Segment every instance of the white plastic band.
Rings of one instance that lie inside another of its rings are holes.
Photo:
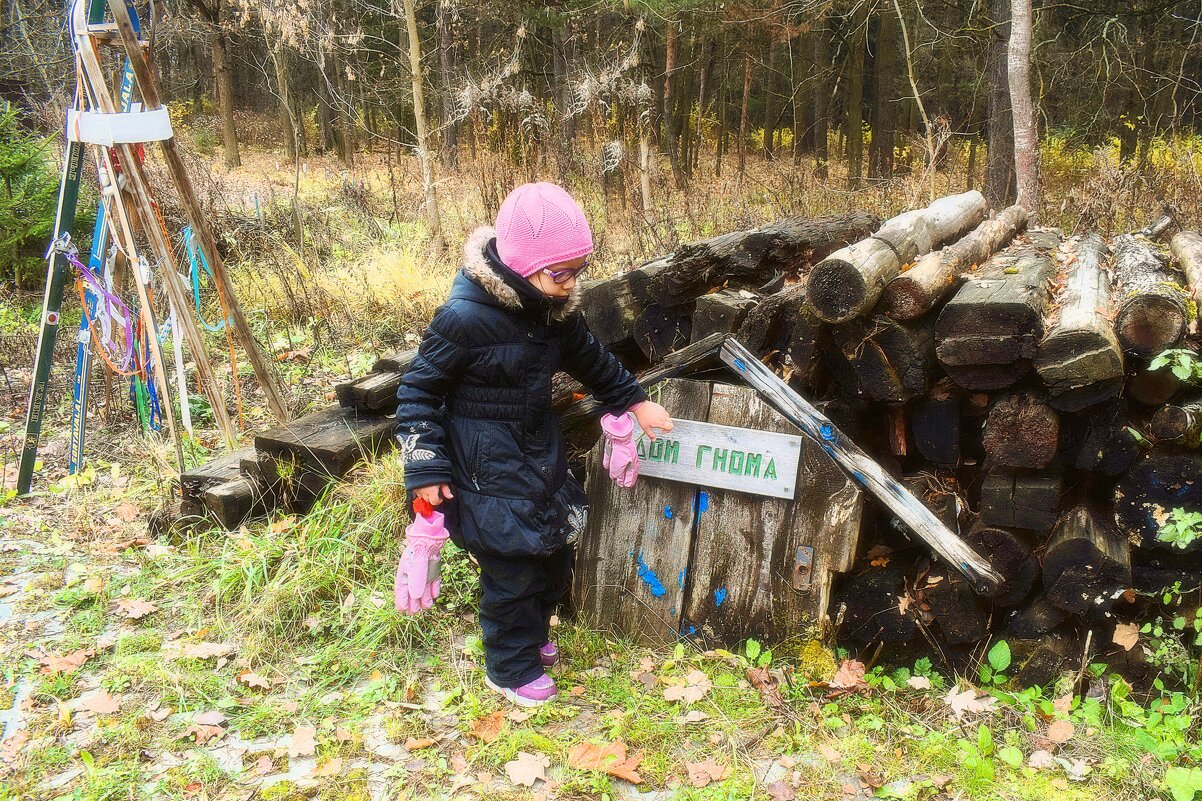
[[[168,109],[164,106],[152,111],[109,113],[68,110],[67,135],[68,140],[109,147],[121,143],[142,143],[170,139],[173,135]]]

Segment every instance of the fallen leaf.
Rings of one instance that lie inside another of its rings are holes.
[[[1057,719],[1050,724],[1048,728],[1047,735],[1048,739],[1055,743],[1060,744],[1064,743],[1071,739],[1075,732],[1075,728],[1071,722],[1065,719]]]
[[[200,725],[213,726],[218,726],[222,725],[226,722],[227,718],[221,711],[211,710],[196,714],[192,721]]]
[[[794,801],[796,794],[792,787],[782,781],[778,780],[770,784],[766,788],[769,796],[775,801]]]
[[[404,748],[409,751],[419,750],[430,747],[435,744],[435,741],[429,738],[420,738],[408,737],[404,745]]]
[[[950,706],[955,717],[960,720],[966,713],[979,714],[993,711],[996,704],[996,699],[990,696],[978,698],[975,690],[969,689],[959,693],[954,686],[945,698],[945,702]]]
[[[295,515],[289,515],[273,522],[270,526],[270,532],[274,534],[279,534],[287,532],[296,525],[297,519]]]
[[[491,743],[499,736],[504,724],[504,710],[498,710],[487,716],[476,720],[472,725],[471,734],[484,743]]]
[[[515,708],[506,713],[505,717],[511,721],[520,723],[529,719],[533,714],[518,708]]]
[[[1139,626],[1134,623],[1120,623],[1115,626],[1115,630],[1112,638],[1114,643],[1129,651],[1139,642]]]
[[[192,797],[203,788],[203,783],[195,781],[184,786],[183,791],[184,797]]]
[[[932,687],[930,679],[924,676],[912,676],[907,679],[907,686],[914,689],[925,690],[930,690]]]
[[[579,743],[570,750],[568,758],[569,766],[579,770],[599,770],[634,784],[640,784],[644,779],[635,771],[641,760],[641,753],[637,753],[628,758],[626,745],[620,741],[615,741],[601,747],[591,743]]]
[[[51,654],[46,654],[38,657],[41,665],[40,673],[53,676],[60,673],[69,674],[80,668],[91,657],[96,653],[92,648],[77,650],[61,657]]]
[[[702,722],[709,718],[709,714],[696,710],[691,710],[681,716],[679,716],[674,720],[679,724],[689,724]]]
[[[267,680],[252,671],[247,670],[236,674],[236,680],[249,688],[253,689],[257,688],[267,690],[271,690],[271,683]]]
[[[102,688],[85,693],[78,698],[75,707],[75,711],[90,711],[99,715],[111,715],[117,713],[120,707],[118,700]]]
[[[118,505],[112,512],[116,517],[125,522],[131,522],[137,518],[139,513],[139,509],[135,504],[125,501]]]
[[[730,772],[730,767],[719,764],[710,759],[697,763],[685,763],[690,783],[697,788],[703,788],[715,781],[720,781],[726,778]]]
[[[219,739],[223,738],[226,732],[221,726],[211,725],[192,724],[184,732],[184,737],[193,736],[197,745],[202,745],[213,739]]]
[[[515,759],[506,763],[504,768],[508,777],[513,783],[529,787],[533,787],[536,781],[541,780],[546,781],[545,769],[550,765],[550,759],[546,755],[540,754],[536,755],[523,751],[519,751]]]
[[[841,753],[832,747],[826,744],[819,744],[818,749],[819,753],[829,762],[836,765],[842,761],[842,757]]]
[[[1073,696],[1071,692],[1065,694],[1058,698],[1054,699],[1053,704],[1053,708],[1056,713],[1067,715],[1071,712]]]
[[[693,669],[686,675],[684,686],[674,685],[665,688],[663,695],[667,701],[682,701],[687,704],[698,701],[706,695],[713,686],[708,676],[701,670]]]
[[[157,606],[156,602],[139,599],[123,599],[117,600],[116,605],[119,612],[123,614],[126,618],[134,620],[139,620],[157,611]]]
[[[294,731],[290,739],[287,750],[290,757],[312,756],[315,752],[316,746],[315,739],[317,727],[309,725],[298,725]]]
[[[830,687],[837,689],[858,689],[867,687],[864,677],[866,669],[864,663],[851,659],[842,661],[830,683]]]
[[[1028,759],[1028,765],[1032,768],[1039,770],[1053,769],[1056,765],[1055,759],[1049,751],[1041,749],[1032,752]]]
[[[339,757],[333,757],[320,765],[313,768],[308,775],[309,778],[321,778],[338,776],[342,772],[344,760]]]
[[[271,773],[275,767],[271,757],[267,755],[263,755],[256,761],[252,770],[254,774],[262,776]]]
[[[870,765],[860,763],[857,767],[857,773],[861,781],[866,785],[875,788],[881,788],[885,783],[883,776]]]
[[[84,581],[83,587],[87,591],[94,594],[98,594],[102,592],[105,585],[104,577],[90,577]]]
[[[1073,781],[1084,781],[1088,774],[1091,772],[1091,768],[1085,759],[1078,759],[1070,763],[1068,760],[1058,760],[1064,769],[1068,778]]]
[[[197,642],[185,645],[173,655],[202,660],[225,657],[233,653],[235,649],[233,645],[220,643]]]

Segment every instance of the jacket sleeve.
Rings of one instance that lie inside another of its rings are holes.
[[[647,394],[634,377],[619,361],[592,333],[580,314],[574,314],[566,322],[566,332],[561,357],[561,365],[565,372],[589,389],[607,413],[618,414],[647,399]]]
[[[401,452],[406,489],[412,490],[428,486],[451,482],[451,464],[446,427],[446,397],[458,380],[466,364],[469,351],[454,337],[459,328],[454,311],[442,306],[435,314],[397,392],[396,434]]]

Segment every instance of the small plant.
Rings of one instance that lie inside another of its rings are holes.
[[[772,653],[771,649],[763,649],[760,643],[754,639],[747,639],[745,646],[745,657],[750,666],[754,667],[765,668],[771,663],[772,657]]]
[[[1158,532],[1157,539],[1181,549],[1185,549],[1202,536],[1202,513],[1190,511],[1180,508],[1175,508],[1170,513],[1169,518]]]
[[[1165,350],[1153,359],[1149,366],[1149,370],[1156,370],[1168,365],[1173,374],[1182,381],[1191,382],[1202,380],[1202,361],[1193,350],[1183,348]]]
[[[1008,679],[1004,672],[1009,668],[1012,662],[1012,652],[1006,640],[999,640],[990,650],[987,655],[987,663],[980,666],[979,673],[980,680],[983,685],[1003,685]]]

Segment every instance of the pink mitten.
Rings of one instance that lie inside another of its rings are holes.
[[[429,608],[440,593],[440,553],[449,536],[444,523],[444,515],[434,510],[429,503],[419,498],[414,501],[415,518],[407,528],[403,551],[396,574],[394,586],[395,605],[399,612],[416,613]]]
[[[629,412],[618,416],[606,414],[601,417],[601,427],[606,439],[603,464],[610,476],[620,487],[628,488],[634,485],[638,477],[639,460],[634,439],[635,419]]]

